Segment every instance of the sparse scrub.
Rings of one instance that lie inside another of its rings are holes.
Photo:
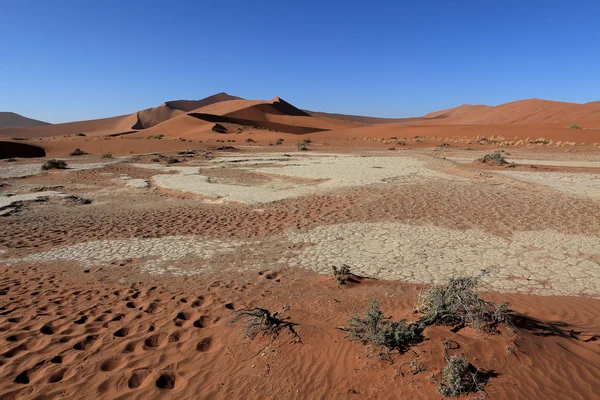
[[[267,309],[261,308],[253,308],[251,309],[243,309],[238,311],[232,321],[234,323],[242,321],[244,337],[253,340],[259,335],[268,336],[274,339],[280,334],[282,330],[287,330],[291,335],[293,340],[300,341],[300,337],[294,327],[298,325],[290,321],[286,318],[281,318],[278,312],[273,313]]]
[[[572,124],[570,125],[566,128],[573,129],[580,129],[582,128],[578,125],[576,124]]]
[[[248,138],[244,141],[249,144],[253,143],[257,143],[256,142],[255,140],[251,138]]]
[[[65,200],[74,204],[76,204],[87,205],[92,203],[92,199],[77,195],[69,195],[64,198]]]
[[[423,341],[422,332],[423,328],[419,324],[409,323],[404,319],[399,321],[391,321],[391,317],[385,317],[377,301],[373,300],[370,304],[369,309],[362,312],[363,316],[356,315],[349,320],[348,339],[360,341],[364,344],[369,344],[371,350],[375,350],[379,357],[389,359],[391,351],[397,350],[401,353],[405,352],[411,345]]]
[[[155,135],[150,135],[146,138],[149,139],[161,139],[165,136],[162,134],[157,134]]]
[[[67,168],[67,164],[66,162],[62,160],[51,159],[47,161],[41,166],[42,170],[59,169],[65,169]]]
[[[469,325],[480,331],[492,331],[497,325],[510,323],[510,305],[506,303],[495,304],[481,299],[476,291],[480,275],[478,276],[456,277],[450,278],[448,284],[434,286],[427,290],[419,299],[416,307],[417,311],[423,314],[420,320],[427,325],[456,325],[460,327]]]
[[[471,364],[465,358],[458,356],[452,356],[446,359],[446,364],[441,373],[441,380],[437,381],[433,376],[432,379],[437,383],[439,393],[445,396],[452,397],[460,396],[462,394],[479,392],[483,390],[489,379],[489,374],[483,372],[479,370]]]
[[[477,160],[480,162],[485,164],[486,163],[491,163],[495,165],[504,165],[508,163],[506,160],[502,151],[494,151],[493,153],[485,155],[485,156]]]
[[[78,148],[74,150],[68,155],[73,156],[79,156],[89,154],[80,149]]]
[[[309,150],[306,142],[304,141],[301,141],[297,142],[297,150],[300,151],[305,151]]]
[[[275,145],[280,145],[284,143],[284,139],[282,138],[278,138],[275,143],[277,144]]]
[[[19,141],[25,141],[29,139],[27,138],[18,137],[15,137],[11,138],[12,140]]]
[[[168,164],[172,164],[179,163],[180,161],[180,160],[174,157],[169,157],[166,162]]]
[[[102,159],[112,159],[113,157],[112,153],[108,152],[102,155]]]
[[[332,266],[332,270],[334,278],[338,285],[339,286],[343,285],[347,282],[350,277],[350,266],[343,264],[339,269],[336,266]]]

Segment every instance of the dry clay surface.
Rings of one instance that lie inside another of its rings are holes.
[[[450,276],[479,273],[483,269],[492,269],[485,281],[489,288],[501,292],[531,292],[542,295],[588,295],[597,296],[600,292],[600,237],[559,233],[554,231],[515,232],[512,238],[506,239],[478,230],[455,230],[431,226],[415,226],[399,223],[355,223],[321,226],[305,232],[287,231],[282,238],[273,238],[285,252],[276,262],[269,252],[273,250],[265,241],[245,242],[233,240],[229,241],[202,238],[197,236],[95,241],[56,248],[49,251],[2,261],[9,264],[19,262],[35,263],[64,261],[77,262],[86,267],[125,259],[148,258],[141,266],[142,272],[152,274],[193,275],[211,271],[212,257],[230,254],[242,248],[248,258],[263,260],[261,268],[300,267],[324,274],[330,273],[331,265],[348,264],[358,273],[375,278],[406,281],[414,283],[444,283]],[[219,260],[234,270],[242,270],[251,267],[234,258]],[[184,267],[177,261],[190,260],[191,256],[195,260]],[[272,266],[266,262],[273,259]]]
[[[41,168],[43,164],[41,163],[34,163],[32,164],[22,164],[5,166],[3,165],[0,169],[0,179],[8,179],[26,177],[41,174],[45,172]],[[69,161],[68,168],[71,170],[87,170],[103,168],[108,165],[120,162],[119,160],[114,160],[116,161],[104,162],[89,163],[71,164]]]
[[[5,263],[75,262],[87,266],[127,259],[141,259],[141,272],[152,274],[191,275],[209,272],[214,268],[236,270],[255,268],[300,267],[328,274],[332,265],[348,264],[358,272],[375,278],[404,280],[417,283],[441,283],[454,274],[476,273],[484,268],[493,268],[486,281],[490,288],[503,292],[530,292],[547,295],[599,295],[600,291],[600,239],[597,230],[568,234],[553,230],[514,230],[508,235],[498,236],[488,231],[473,229],[454,229],[429,223],[380,222],[364,221],[332,225],[313,226],[307,230],[288,229],[260,239],[250,237],[246,240],[187,235],[179,236],[174,232],[163,237],[123,239],[105,239],[54,247],[50,250],[22,255],[2,254]],[[325,155],[313,153],[295,156],[250,154],[217,158],[207,166],[165,166],[154,164],[133,164],[139,168],[175,172],[179,174],[158,174],[151,179],[152,183],[171,189],[196,193],[239,202],[260,203],[357,186],[375,184],[394,185],[429,181],[470,183],[465,176],[453,175],[431,167],[432,161],[416,157],[364,157],[353,155]],[[210,176],[210,171],[221,170],[246,171],[266,177],[254,185]],[[589,191],[584,193],[564,184],[564,179],[546,181],[547,186],[572,194],[588,196],[595,191],[595,182],[580,181],[579,189]],[[516,178],[516,171],[492,171],[498,177],[505,174]],[[526,173],[537,177],[550,176],[548,172]],[[596,175],[585,173],[573,174],[576,179]],[[139,180],[140,187],[146,186],[146,180]]]
[[[237,166],[237,168],[265,175],[269,179],[261,185],[242,185],[223,182],[202,174],[201,167],[171,167],[147,164],[133,164],[138,167],[155,169],[161,171],[169,171],[178,170],[180,174],[170,175],[159,174],[152,177],[154,181],[161,188],[203,195],[222,201],[233,201],[251,204],[257,204],[330,191],[341,188],[393,181],[397,183],[404,182],[413,182],[423,178],[436,178],[451,177],[432,169],[426,168],[422,160],[411,157],[367,157],[343,155],[313,154],[309,156],[300,156],[288,157],[281,155],[250,155],[231,157],[224,157],[214,160],[212,168]],[[278,167],[264,166],[277,163]]]
[[[545,172],[508,171],[498,171],[498,173],[523,181],[547,187],[558,191],[596,199],[600,199],[600,174],[590,173]]]

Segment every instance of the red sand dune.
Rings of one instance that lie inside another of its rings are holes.
[[[600,142],[600,132],[595,129],[565,129],[570,124],[577,124],[585,128],[600,128],[600,101],[581,104],[559,102],[534,99],[518,101],[497,106],[467,105],[431,113],[419,118],[387,119],[303,111],[278,97],[271,100],[247,100],[224,93],[220,93],[200,100],[182,100],[166,102],[160,106],[121,116],[94,120],[24,128],[0,129],[0,137],[42,138],[55,136],[54,142],[65,141],[64,136],[85,133],[88,138],[129,134],[127,139],[144,139],[151,135],[162,134],[166,139],[209,140],[219,138],[220,133],[211,131],[215,124],[229,124],[230,132],[245,132],[239,139],[244,140],[251,130],[273,131],[273,135],[264,133],[264,141],[275,140],[281,133],[300,134],[310,134],[316,139],[333,145],[357,147],[378,145],[361,139],[370,138],[413,138],[417,136],[433,138],[442,141],[448,137],[461,137],[494,136],[512,140],[544,138],[550,140],[591,144]],[[118,142],[119,152],[129,152],[158,146],[135,145],[129,150],[122,148],[125,143],[132,144],[136,141]],[[44,148],[51,154],[57,149],[74,145],[70,142],[64,145],[44,144]],[[85,149],[94,154],[96,149]],[[358,141],[348,141],[352,137]]]
[[[454,108],[426,114],[425,118],[437,118],[442,124],[494,124],[498,125],[511,124],[548,124],[565,127],[571,124],[577,124],[583,127],[600,127],[600,102],[593,102],[584,104],[570,103],[537,99],[527,99],[494,106],[476,105],[464,105]]]
[[[131,128],[136,129],[144,129],[153,127],[170,119],[194,110],[216,103],[235,100],[240,98],[223,93],[220,93],[200,100],[187,100],[169,101],[157,107],[142,110],[137,113],[137,123]]]
[[[13,128],[20,128],[27,127],[42,126],[49,125],[49,123],[25,117],[21,115],[11,112],[0,112],[0,129]]]
[[[107,135],[119,133],[130,132],[137,119],[136,114],[130,114],[121,116],[92,120],[73,122],[26,128],[0,129],[0,137],[40,138],[47,137],[71,135],[79,133],[102,135]]]
[[[425,119],[422,117],[394,118],[371,117],[367,116],[355,115],[351,115],[335,113],[331,113],[314,111],[304,110],[307,113],[312,116],[336,120],[352,122],[360,124],[382,124],[400,122],[410,122],[419,121]]]

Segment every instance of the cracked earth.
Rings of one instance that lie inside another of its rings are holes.
[[[401,154],[393,156],[338,156],[318,154],[295,156],[252,154],[219,157],[213,160],[191,160],[175,166],[160,165],[136,158],[136,163],[86,163],[66,171],[41,173],[37,164],[12,165],[0,174],[5,183],[0,204],[7,208],[18,202],[19,210],[1,219],[7,229],[0,235],[0,262],[15,268],[22,264],[67,263],[86,267],[119,265],[122,260],[134,260],[142,275],[187,276],[223,271],[301,268],[328,275],[332,265],[349,264],[354,272],[375,278],[420,283],[442,283],[452,276],[490,271],[482,280],[487,289],[500,292],[520,292],[548,295],[600,295],[600,212],[598,176],[595,172],[536,172],[479,170],[436,157]],[[95,200],[89,205],[70,205],[44,202],[49,197],[63,197],[74,193],[83,194]],[[40,192],[39,182],[61,183],[58,191]]]

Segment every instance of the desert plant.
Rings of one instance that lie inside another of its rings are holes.
[[[85,133],[77,133],[76,136],[83,137],[87,136],[86,135]]]
[[[51,159],[47,161],[41,166],[42,170],[59,169],[65,169],[67,168],[67,164],[66,162],[62,160]]]
[[[280,145],[283,144],[284,140],[283,138],[278,138],[275,143],[276,145]]]
[[[391,317],[385,317],[380,308],[379,302],[372,300],[368,309],[362,312],[363,316],[356,315],[349,319],[348,339],[360,341],[364,344],[369,344],[371,350],[375,350],[379,357],[388,359],[392,350],[397,350],[402,353],[406,351],[411,345],[419,342],[423,339],[422,334],[423,328],[418,324],[409,324],[405,319],[398,321],[391,321]]]
[[[112,159],[113,157],[112,153],[108,152],[102,155],[102,159]]]
[[[243,328],[244,338],[254,340],[259,334],[263,336],[270,336],[273,340],[280,334],[282,330],[287,330],[291,335],[293,340],[300,341],[300,337],[295,329],[296,323],[289,321],[289,318],[281,318],[278,312],[273,313],[267,309],[261,308],[254,308],[250,309],[244,309],[237,311],[236,316],[232,319],[232,323],[243,322]]]
[[[93,200],[92,199],[77,195],[69,195],[64,198],[65,200],[70,202],[74,204],[82,204],[84,205],[91,204]]]
[[[162,134],[156,134],[154,135],[150,135],[146,138],[149,139],[161,139],[165,136]]]
[[[68,155],[73,156],[79,156],[89,154],[80,149],[78,148],[74,150]]]
[[[253,139],[251,138],[247,138],[246,137],[245,142],[250,144],[251,143],[255,143],[257,142]]]
[[[340,286],[346,283],[350,276],[350,266],[343,264],[339,269],[335,266],[332,266],[333,275],[338,285],[339,286]]]
[[[436,285],[427,290],[419,299],[416,307],[417,311],[423,314],[420,320],[426,325],[456,325],[460,327],[469,325],[478,330],[491,330],[498,325],[510,323],[510,305],[506,303],[495,304],[481,299],[476,291],[480,276],[488,271],[484,271],[478,276],[452,277],[446,285]]]
[[[451,356],[446,358],[446,364],[441,373],[441,379],[439,382],[434,378],[438,386],[439,393],[445,396],[457,397],[462,394],[482,391],[489,380],[489,375],[479,370],[471,364],[465,358],[458,356]]]
[[[477,160],[480,162],[483,163],[491,163],[495,165],[503,165],[508,163],[505,158],[503,153],[500,151],[494,151],[493,153],[485,155],[485,156]]]
[[[300,151],[304,151],[308,150],[307,142],[306,144],[304,141],[301,141],[297,142],[297,150]]]
[[[172,164],[179,163],[180,161],[180,160],[174,157],[169,157],[166,162],[168,164]]]
[[[29,139],[27,138],[18,137],[15,137],[11,138],[12,140],[19,141],[25,141]]]
[[[576,124],[572,124],[570,125],[566,128],[573,129],[580,129],[582,128],[578,125]]]

